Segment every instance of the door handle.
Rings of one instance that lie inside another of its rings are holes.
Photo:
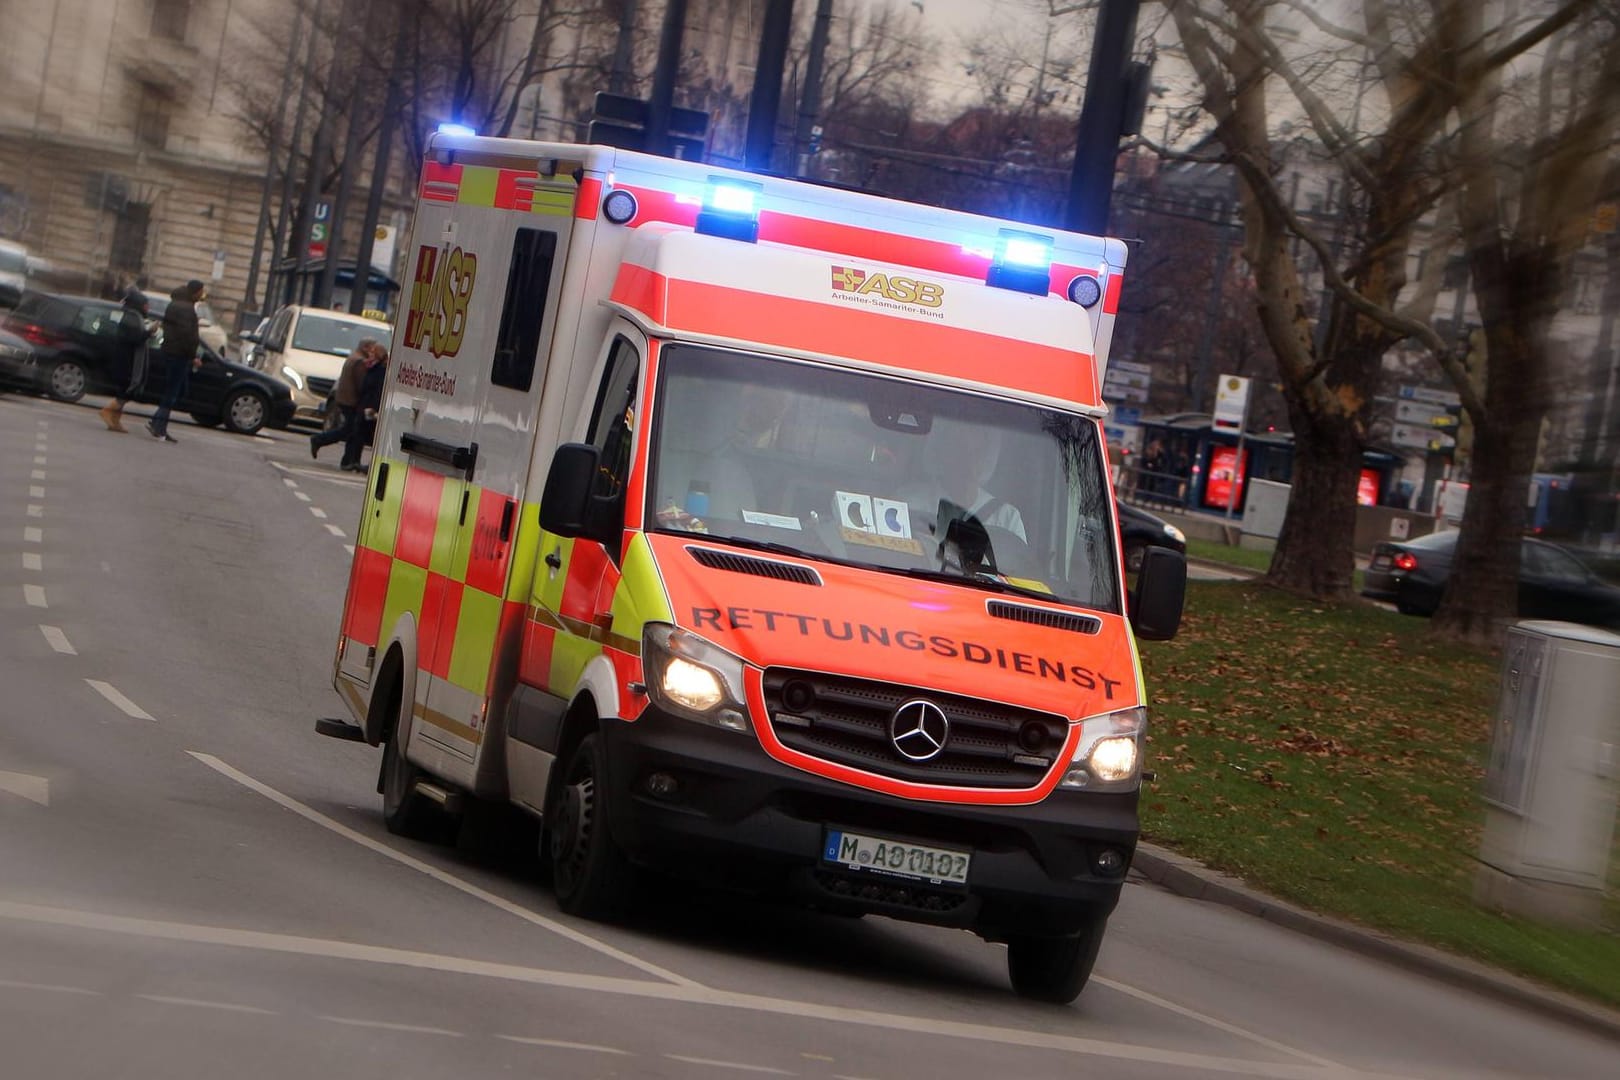
[[[562,561],[557,550],[553,549],[545,555],[544,560],[547,565],[554,570],[561,569]]]

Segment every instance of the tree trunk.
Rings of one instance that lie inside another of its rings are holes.
[[[1349,596],[1354,566],[1352,543],[1356,514],[1355,494],[1360,471],[1361,449],[1353,414],[1311,415],[1290,400],[1289,409],[1295,437],[1291,491],[1284,523],[1266,581],[1282,589],[1320,599],[1335,599]]]

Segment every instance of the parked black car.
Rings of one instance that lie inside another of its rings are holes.
[[[1185,536],[1179,528],[1148,512],[1125,502],[1118,502],[1118,507],[1122,542],[1127,572],[1134,574],[1140,570],[1145,550],[1150,546],[1164,547],[1185,554],[1186,548]]]
[[[35,353],[30,376],[20,380],[25,387],[67,402],[78,401],[86,392],[115,393],[109,373],[118,344],[117,331],[122,312],[118,302],[29,291],[0,328],[24,339]],[[205,344],[197,350],[204,363],[192,373],[187,392],[177,408],[189,412],[197,423],[207,426],[223,425],[240,434],[255,434],[264,427],[286,428],[294,410],[290,387],[282,380],[226,360]],[[155,405],[165,391],[163,366],[154,355],[139,401]]]
[[[33,349],[29,342],[7,331],[0,330],[0,385],[16,385],[31,384],[34,377],[34,366]]]
[[[1599,578],[1568,550],[1548,542],[1525,537],[1520,544],[1519,617],[1553,619],[1620,629],[1620,590]],[[1436,611],[1450,574],[1459,532],[1448,530],[1404,542],[1383,542],[1374,546],[1361,595],[1394,603],[1402,614],[1429,616]]]

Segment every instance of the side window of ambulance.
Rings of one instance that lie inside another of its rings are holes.
[[[532,386],[557,243],[557,234],[539,229],[522,228],[516,231],[490,380],[496,385],[526,393]]]
[[[639,362],[638,350],[627,340],[621,337],[615,343],[599,388],[587,439],[602,452],[596,494],[616,497],[623,493],[630,468],[635,417],[634,410]]]

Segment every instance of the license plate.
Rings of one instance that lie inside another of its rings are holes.
[[[1387,555],[1378,555],[1373,558],[1370,565],[1371,569],[1383,569],[1388,568],[1391,564],[1391,558]]]
[[[939,884],[965,885],[971,857],[969,853],[937,848],[829,828],[823,854],[825,863],[852,870]]]

